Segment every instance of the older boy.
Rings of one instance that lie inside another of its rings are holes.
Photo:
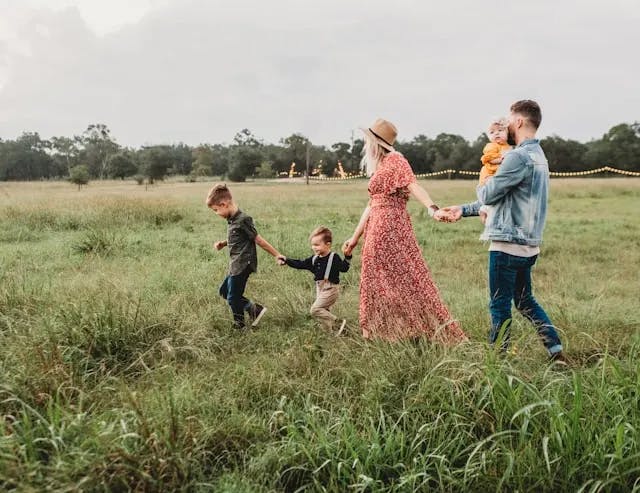
[[[248,279],[251,273],[257,272],[257,261],[256,244],[276,258],[281,254],[263,238],[257,232],[251,217],[241,211],[233,199],[231,192],[225,184],[217,184],[210,190],[206,199],[206,205],[219,216],[227,220],[228,226],[228,235],[227,240],[214,242],[214,249],[220,250],[228,245],[230,258],[229,267],[229,272],[219,289],[219,294],[226,299],[232,311],[235,327],[239,329],[245,329],[245,321],[244,312],[246,311],[251,321],[251,326],[255,327],[267,311],[266,307],[251,301],[245,297],[244,293]]]

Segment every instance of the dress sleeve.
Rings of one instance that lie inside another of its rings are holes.
[[[403,155],[397,152],[394,152],[388,156],[390,166],[392,170],[392,177],[390,185],[391,191],[408,187],[411,184],[417,181],[412,169],[409,163]]]

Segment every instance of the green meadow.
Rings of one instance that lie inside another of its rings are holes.
[[[93,182],[81,190],[62,182],[0,183],[0,452],[0,490],[27,491],[409,492],[414,491],[640,491],[640,178],[553,179],[545,242],[534,273],[534,292],[560,330],[571,367],[551,366],[533,328],[515,314],[512,350],[502,357],[488,349],[487,246],[478,240],[482,224],[474,217],[452,224],[434,223],[415,201],[410,202],[411,217],[423,254],[444,297],[472,341],[449,349],[425,341],[390,344],[362,340],[357,325],[360,249],[356,250],[352,270],[343,277],[343,292],[334,312],[350,321],[347,336],[337,337],[318,328],[308,313],[315,289],[310,273],[279,266],[264,251],[259,253],[259,273],[250,279],[246,294],[269,308],[258,329],[247,333],[233,331],[229,309],[216,293],[227,269],[227,251],[215,252],[211,243],[226,236],[226,224],[203,204],[211,183],[166,182],[147,188],[128,181]],[[334,230],[335,252],[353,230],[367,201],[366,181],[322,183],[251,183],[231,185],[238,204],[254,218],[259,233],[288,257],[310,256],[307,236],[320,223]],[[440,206],[473,200],[474,181],[421,181]]]

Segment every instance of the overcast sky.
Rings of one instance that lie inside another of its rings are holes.
[[[0,0],[0,138],[14,138],[24,131],[37,131],[44,137],[80,134],[89,123],[106,123],[119,143],[133,146],[184,141],[189,144],[229,142],[237,131],[246,127],[268,143],[298,131],[323,145],[350,139],[352,130],[381,116],[395,122],[404,141],[421,133],[432,137],[441,132],[459,133],[471,140],[483,132],[490,117],[507,113],[511,101],[526,98],[537,99],[543,108],[542,135],[554,134],[583,141],[599,137],[615,124],[640,120],[640,0],[539,0],[535,2],[456,0],[324,0],[320,2],[285,0]]]

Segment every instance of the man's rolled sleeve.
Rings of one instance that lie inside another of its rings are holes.
[[[462,210],[462,216],[465,217],[474,216],[478,216],[479,214],[479,210],[482,205],[479,201],[476,201],[476,202],[464,204],[460,206]]]

